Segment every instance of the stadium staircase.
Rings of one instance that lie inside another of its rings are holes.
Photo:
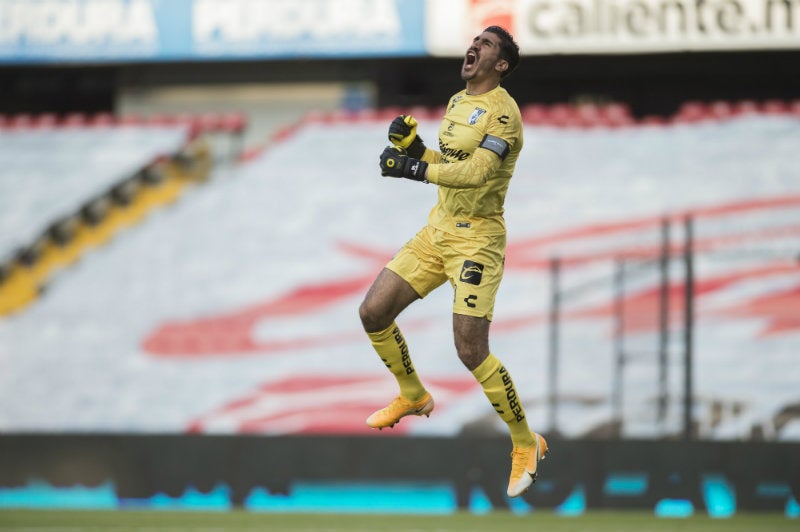
[[[56,130],[66,131],[78,129],[139,128],[165,127],[185,130],[185,140],[177,151],[158,157],[113,183],[106,189],[85,199],[80,207],[46,223],[46,229],[0,264],[0,317],[22,310],[38,297],[57,273],[73,264],[92,249],[105,244],[122,231],[139,223],[148,213],[177,201],[187,187],[201,183],[209,177],[214,161],[210,136],[223,134],[240,137],[246,126],[246,119],[240,114],[225,115],[179,116],[159,115],[147,118],[134,115],[116,116],[104,113],[90,116],[78,112],[60,118],[53,114],[0,116],[0,131],[7,135],[43,133],[39,140],[42,153],[46,153],[50,141],[47,133]]]

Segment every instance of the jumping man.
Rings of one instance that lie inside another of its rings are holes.
[[[388,406],[368,416],[366,423],[373,428],[393,427],[404,415],[430,415],[435,402],[416,373],[406,342],[394,319],[407,307],[449,280],[455,292],[453,311],[453,332],[457,354],[482,387],[487,398],[509,428],[513,445],[511,471],[507,492],[512,498],[523,494],[536,479],[538,464],[548,450],[544,437],[530,430],[520,399],[508,371],[489,349],[489,331],[495,298],[503,273],[506,238],[503,203],[523,141],[522,119],[517,104],[500,83],[519,63],[519,49],[510,34],[500,26],[490,26],[474,39],[466,52],[460,74],[467,87],[450,98],[439,132],[439,150],[428,149],[416,133],[417,121],[411,116],[398,116],[388,128],[391,144],[380,156],[381,175],[438,185],[438,202],[430,212],[427,225],[397,253],[376,278],[359,309],[362,324],[379,356],[399,383],[400,393]]]

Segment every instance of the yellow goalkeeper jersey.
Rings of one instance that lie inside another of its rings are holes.
[[[429,163],[427,181],[438,185],[438,201],[430,213],[427,223],[448,233],[464,235],[489,235],[505,233],[504,202],[517,159],[523,144],[523,131],[521,115],[517,104],[504,88],[500,87],[479,95],[468,95],[465,89],[451,97],[439,131],[439,151],[427,149],[422,159]]]

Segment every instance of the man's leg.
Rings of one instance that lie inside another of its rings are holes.
[[[508,495],[513,497],[524,493],[536,477],[538,463],[547,451],[547,446],[544,438],[530,430],[520,398],[509,373],[497,358],[490,353],[488,340],[490,321],[485,318],[454,314],[453,319],[454,336],[458,355],[464,365],[470,370],[481,385],[486,396],[500,417],[508,426],[514,448],[512,452],[512,470],[509,481]]]
[[[373,413],[367,420],[367,424],[374,428],[391,427],[406,415],[429,415],[433,408],[433,400],[422,384],[414,368],[406,341],[395,321],[396,317],[419,296],[408,283],[393,271],[384,269],[378,276],[369,290],[359,309],[362,324],[374,348],[386,366],[396,379],[400,388],[400,395],[385,408]]]

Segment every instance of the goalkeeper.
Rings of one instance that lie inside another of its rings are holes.
[[[490,26],[474,39],[465,54],[460,74],[467,87],[450,98],[439,132],[439,151],[427,148],[416,132],[417,122],[412,116],[398,116],[388,128],[391,144],[380,156],[381,175],[438,185],[438,201],[431,211],[427,223],[378,274],[359,309],[362,324],[379,356],[398,382],[400,393],[388,406],[371,414],[366,422],[372,428],[393,427],[404,415],[430,415],[435,402],[416,373],[407,345],[394,319],[410,304],[448,281],[454,289],[453,332],[457,354],[482,387],[490,403],[509,428],[513,446],[511,470],[507,492],[512,498],[523,494],[536,479],[538,464],[548,450],[544,437],[530,430],[519,395],[507,370],[489,350],[489,332],[495,297],[502,277],[506,239],[504,200],[523,141],[522,121],[517,104],[499,82],[513,71],[519,62],[519,50],[510,33],[498,26]]]

